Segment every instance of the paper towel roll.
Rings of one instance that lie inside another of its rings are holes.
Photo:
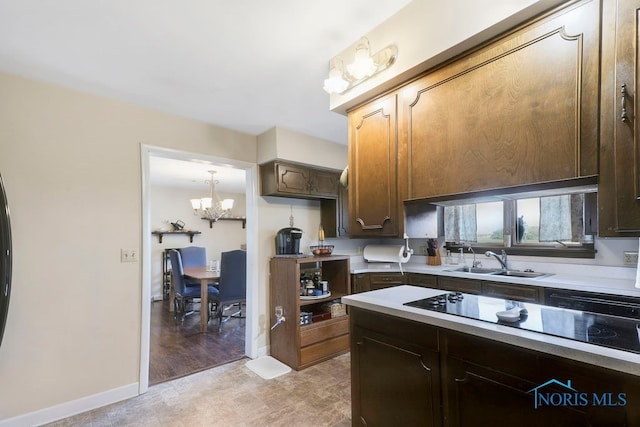
[[[403,245],[367,245],[364,249],[363,255],[364,259],[370,262],[405,263],[409,261],[411,254],[407,253],[403,256],[404,249],[405,249]]]

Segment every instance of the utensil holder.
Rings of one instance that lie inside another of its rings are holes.
[[[437,252],[435,256],[427,256],[427,264],[436,266],[437,265],[441,265],[441,257],[439,253]]]

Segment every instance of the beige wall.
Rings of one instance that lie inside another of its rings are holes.
[[[296,132],[280,127],[275,127],[257,136],[258,144],[257,162],[261,164],[275,159],[296,161],[302,163],[316,165],[328,168],[340,170],[346,168],[347,154],[347,146]],[[344,132],[347,133],[346,121]]]
[[[19,425],[26,420],[47,420],[105,403],[104,399],[130,396],[137,391],[140,371],[142,263],[120,263],[120,248],[142,250],[141,145],[171,149],[254,164],[257,158],[257,137],[48,84],[0,73],[0,167],[11,207],[13,242],[13,285],[9,314],[0,354],[0,425]],[[306,231],[301,244],[306,252],[319,224],[319,202],[257,196],[256,233],[258,261],[257,310],[259,326],[250,337],[261,355],[268,352],[269,259],[275,252],[273,239],[277,230],[288,225],[292,213],[295,225]],[[284,130],[283,149],[286,159],[340,169],[346,162],[346,147]],[[190,214],[155,210],[151,202],[150,228],[156,229],[177,215],[194,228],[209,232],[207,223],[192,224]],[[239,223],[214,224],[213,234],[227,227],[242,229]],[[311,159],[303,153],[316,150],[320,143],[324,153]],[[151,240],[150,253],[159,248],[155,235]],[[239,199],[238,209],[250,202]],[[154,189],[150,189],[150,202],[154,197]]]
[[[256,155],[256,137],[134,106],[0,73],[0,167],[10,203],[13,239],[13,286],[5,334],[0,351],[0,420],[14,417],[137,383],[139,378],[141,311],[141,263],[120,263],[120,248],[141,249],[141,143],[255,163]]]

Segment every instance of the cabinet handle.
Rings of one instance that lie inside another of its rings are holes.
[[[368,230],[383,229],[384,223],[392,218],[388,217],[390,216],[385,216],[387,217],[384,217],[381,225],[365,225],[364,221],[360,218],[357,218],[356,221],[360,224],[362,229],[364,230]]]
[[[626,99],[627,95],[626,84],[623,83],[620,90],[621,94],[621,121],[626,123],[627,121],[628,123],[628,116],[626,106]]]
[[[462,384],[470,382],[471,379],[468,372],[466,372],[464,376],[464,378],[454,378],[454,381],[457,383],[462,383]]]

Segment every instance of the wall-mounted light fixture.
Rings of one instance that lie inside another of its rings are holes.
[[[328,94],[336,93],[340,94],[356,86],[371,77],[390,67],[396,61],[398,50],[396,45],[390,45],[372,55],[370,52],[370,45],[367,38],[363,36],[357,45],[353,62],[347,65],[346,71],[341,57],[336,57],[331,60],[330,65],[329,78],[325,79],[323,88]]]
[[[210,196],[199,199],[191,199],[191,204],[194,211],[194,215],[200,215],[202,219],[210,221],[210,226],[221,218],[229,214],[234,204],[234,199],[226,199],[222,200],[215,190],[215,186],[218,181],[214,179],[215,171],[211,170],[210,169],[211,179],[205,182],[210,185]]]

